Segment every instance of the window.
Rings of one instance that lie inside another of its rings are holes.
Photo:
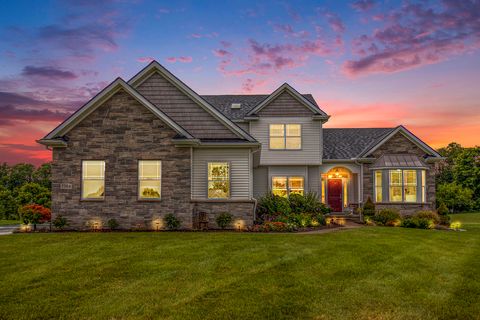
[[[426,172],[427,171],[423,170],[421,172],[421,178],[422,198],[422,202],[426,202]]]
[[[229,162],[209,162],[208,165],[208,198],[215,199],[224,199],[230,197],[230,185],[229,166]]]
[[[269,145],[270,149],[279,150],[297,150],[301,149],[301,124],[270,124],[269,130],[269,134],[270,138]]]
[[[104,199],[105,189],[104,191],[105,183],[105,161],[97,160],[89,160],[87,161],[82,161],[82,199]]]
[[[138,160],[138,187],[139,185],[138,194],[138,199],[153,199],[157,200],[161,198],[161,161],[151,160]]]
[[[407,202],[416,202],[417,200],[417,174],[416,170],[405,170],[403,171],[404,181],[404,201]]]
[[[374,180],[375,179],[374,185],[375,189],[375,201],[378,202],[382,202],[383,198],[382,191],[382,171],[378,170],[375,172]]]
[[[390,201],[393,202],[401,202],[402,200],[402,171],[400,170],[391,170],[390,172],[389,170],[390,182]]]
[[[284,197],[286,197],[290,194],[294,193],[304,195],[304,178],[297,176],[293,176],[291,177],[272,177],[272,194]]]

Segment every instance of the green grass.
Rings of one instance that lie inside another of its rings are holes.
[[[369,227],[323,234],[178,233],[85,233],[17,234],[0,237],[0,318],[20,318],[43,319],[57,318],[80,319],[84,318],[115,319],[131,318],[142,319],[282,319],[480,319],[480,213],[453,216],[463,221],[466,232],[453,232],[381,227]]]
[[[22,222],[18,220],[1,220],[0,218],[0,226],[15,225],[21,224]]]

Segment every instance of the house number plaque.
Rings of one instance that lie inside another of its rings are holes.
[[[64,190],[68,190],[72,189],[72,184],[68,183],[63,183],[60,185],[60,189]]]

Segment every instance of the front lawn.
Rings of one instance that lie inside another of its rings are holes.
[[[73,319],[88,318],[116,319],[125,318],[201,319],[205,318],[270,319],[290,318],[341,319],[480,319],[480,214],[453,215],[453,220],[464,220],[466,232],[454,232],[382,227],[368,227],[322,234],[262,234],[222,232],[208,233],[88,233],[17,234],[0,237],[0,318],[30,318],[34,319],[65,318]]]

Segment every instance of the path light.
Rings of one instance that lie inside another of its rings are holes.
[[[460,229],[462,225],[461,222],[457,221],[454,221],[456,222],[452,222],[450,225],[450,228],[456,230]]]
[[[31,231],[31,227],[28,225],[23,224],[23,225],[20,226],[20,231],[23,232],[29,232]]]
[[[245,223],[243,220],[239,219],[235,221],[235,225],[237,230],[239,231],[243,230]]]
[[[95,219],[90,221],[90,226],[94,232],[96,231],[100,231],[102,227],[102,223],[100,219]]]
[[[155,219],[153,222],[153,224],[155,231],[159,231],[162,227],[162,220],[160,219]]]

